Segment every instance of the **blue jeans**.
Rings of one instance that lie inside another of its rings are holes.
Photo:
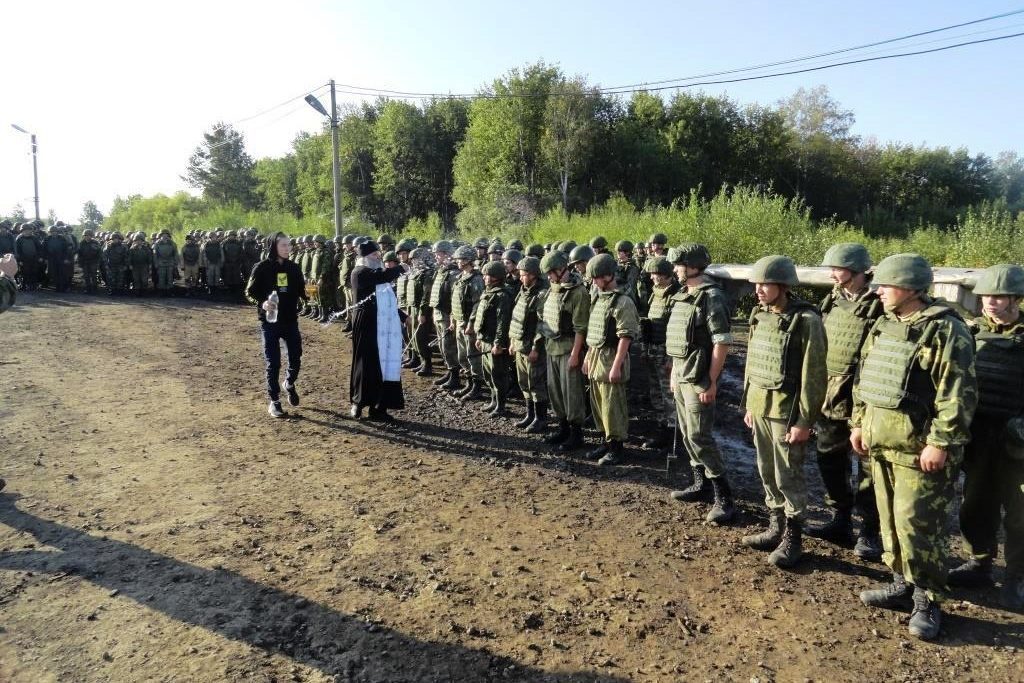
[[[278,402],[280,395],[279,375],[281,366],[281,356],[280,341],[284,341],[287,349],[288,361],[286,380],[287,384],[295,384],[301,365],[302,345],[298,322],[290,323],[261,323],[263,348],[266,364],[266,379],[267,391],[270,401]]]

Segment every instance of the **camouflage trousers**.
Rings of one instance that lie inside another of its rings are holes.
[[[584,402],[585,398],[584,377],[579,366],[571,371],[568,366],[571,353],[556,355],[547,354],[547,387],[552,409],[559,419],[563,419],[575,426],[582,426],[585,416]]]
[[[623,364],[621,381],[613,383],[607,380],[616,355],[616,348],[607,346],[590,349],[587,355],[589,367],[589,392],[593,418],[597,428],[603,432],[606,441],[625,441],[628,435],[628,422],[629,412],[627,392],[630,378],[631,364],[627,357]]]
[[[963,468],[967,474],[960,514],[960,526],[969,551],[976,560],[995,559],[998,552],[998,534],[1001,523],[1005,528],[1005,553],[1007,573],[1024,574],[1024,460],[1013,459],[1007,453],[1005,432],[1006,420],[976,416],[972,425],[972,442],[968,445]]]
[[[546,366],[546,355],[543,351],[539,353],[536,363],[531,364],[527,354],[516,352],[515,357],[515,368],[519,387],[525,399],[540,403],[548,403]]]
[[[94,291],[97,287],[99,272],[99,262],[87,262],[81,264],[83,277],[83,281],[86,291],[90,292]]]
[[[131,266],[132,278],[132,282],[134,289],[138,292],[145,291],[148,285],[149,275],[149,266]]]
[[[328,278],[320,279],[318,287],[318,298],[322,307],[326,310],[333,310],[336,304],[335,295],[337,288],[334,282]]]
[[[692,468],[702,465],[708,478],[716,478],[725,475],[725,468],[713,434],[716,407],[714,403],[705,405],[698,400],[702,389],[696,385],[683,381],[686,371],[682,362],[673,362],[672,372],[675,389],[673,393],[675,415],[682,438],[682,444],[688,456]]]
[[[870,463],[864,460],[856,460],[850,445],[850,430],[847,422],[842,420],[823,419],[816,425],[817,433],[817,460],[825,489],[825,504],[831,508],[849,510],[856,506],[862,515],[865,531],[873,533],[878,530],[878,514],[872,480]],[[858,464],[856,488],[851,490],[850,479],[851,467],[854,462]]]
[[[428,313],[425,315],[427,322],[421,323],[419,319],[420,314],[416,308],[412,307],[410,310],[410,319],[412,322],[412,346],[414,353],[428,365],[432,365],[432,350],[429,345],[431,336],[434,328],[431,322],[432,313]]]
[[[198,265],[186,265],[183,266],[183,276],[185,283],[188,288],[192,288],[197,286],[199,281],[199,269]]]
[[[206,267],[206,271],[207,287],[212,289],[217,287],[220,285],[221,273],[221,264],[212,264],[208,263]]]
[[[872,460],[872,471],[884,550],[883,561],[896,573],[902,574],[908,583],[926,590],[930,599],[941,602],[947,587],[948,533],[949,516],[955,493],[954,482],[959,473],[959,454],[952,449],[945,467],[938,472],[926,473],[915,466],[902,465],[876,456]]]
[[[654,411],[656,420],[668,428],[674,428],[676,415],[676,408],[672,390],[669,372],[666,368],[669,358],[665,352],[665,346],[648,344],[643,357],[647,370],[649,395]]]
[[[458,357],[458,363],[467,376],[478,381],[483,381],[482,360],[475,347],[476,335],[465,333],[465,323],[455,321],[455,335]]]
[[[454,333],[448,329],[450,322],[450,314],[436,310],[432,311],[436,337],[438,341],[438,349],[447,370],[452,371],[459,368],[458,352]]]
[[[787,518],[801,519],[806,509],[807,487],[803,468],[806,454],[806,443],[790,444],[784,441],[789,428],[787,420],[758,417],[754,416],[753,421],[753,433],[756,450],[756,459],[759,472],[765,492],[765,503],[769,510],[784,510]]]
[[[508,396],[511,377],[511,357],[507,351],[496,356],[491,353],[493,345],[483,341],[480,348],[484,355],[480,357],[482,369],[482,377],[485,384],[489,389],[493,399],[497,399],[500,403],[504,403]]]
[[[116,292],[123,291],[126,285],[125,280],[125,270],[123,266],[117,265],[108,268],[108,276],[107,280],[108,288],[111,292]]]
[[[338,284],[335,293],[335,299],[337,303],[337,311],[343,311],[350,303],[346,296],[347,288]]]
[[[156,269],[157,271],[157,280],[156,287],[157,289],[166,291],[171,289],[173,285],[173,280],[174,264],[169,265],[158,265]]]

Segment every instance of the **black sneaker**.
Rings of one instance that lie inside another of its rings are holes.
[[[280,401],[271,401],[268,406],[268,412],[272,417],[277,418],[282,418],[288,416],[283,410]]]
[[[300,399],[294,384],[291,384],[285,381],[284,388],[287,392],[289,405],[293,407],[298,407],[300,404]]]

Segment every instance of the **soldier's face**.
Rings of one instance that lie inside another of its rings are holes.
[[[989,295],[982,295],[981,298],[983,311],[988,316],[995,319],[1004,320],[1014,320],[1020,315],[1019,302],[1019,298],[1006,295],[993,296]]]
[[[587,261],[580,261],[572,265],[576,271],[581,274],[586,274]]]
[[[853,277],[853,272],[846,268],[832,267],[830,269],[830,277],[832,281],[838,285],[843,286],[850,282]]]
[[[546,275],[551,284],[558,283],[562,280],[563,276],[567,271],[567,269],[563,269],[559,270],[552,270],[547,272]]]
[[[880,285],[878,289],[879,296],[883,304],[885,310],[891,312],[898,312],[909,302],[918,297],[918,292],[914,290],[905,288],[886,285]]]
[[[406,251],[398,252],[399,261],[403,264],[408,264],[410,261],[410,253]]]
[[[783,286],[773,283],[755,283],[755,293],[760,304],[767,306],[772,306],[779,302],[783,291]]]
[[[484,275],[483,278],[485,286],[490,287],[495,286],[501,283],[504,279],[493,277],[488,275]]]
[[[537,280],[537,276],[531,273],[525,272],[520,272],[519,279],[523,287],[528,288],[532,287]]]
[[[614,285],[614,275],[604,275],[600,276],[594,277],[592,281],[595,286],[602,291],[609,291]]]
[[[456,259],[457,264],[459,268],[464,269],[473,265],[473,261],[468,259]]]
[[[667,287],[671,283],[672,277],[671,275],[653,274],[653,278],[656,285],[661,288]]]
[[[623,251],[618,251],[618,260],[624,263],[628,261],[630,256],[629,252]]]
[[[505,261],[504,263],[507,273],[513,273],[516,269],[516,264],[511,261]]]

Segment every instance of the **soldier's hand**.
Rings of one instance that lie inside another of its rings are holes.
[[[454,333],[455,327],[454,323],[452,323],[448,326],[447,330]]]
[[[590,365],[588,361],[586,360],[585,359],[582,365],[582,372],[585,376],[589,376]]]
[[[944,450],[931,445],[926,445],[919,457],[919,461],[921,470],[927,473],[938,472],[944,468],[948,457],[948,452]]]
[[[790,444],[799,444],[807,442],[809,440],[811,431],[808,427],[791,426],[788,431],[785,438],[786,442]]]
[[[623,375],[622,369],[620,365],[614,364],[609,371],[609,382],[615,384],[621,383]]]
[[[746,411],[743,419],[744,423],[749,429],[753,430],[753,417],[751,411]]]
[[[482,344],[479,340],[474,343],[474,345],[477,351],[481,351],[482,349]]]
[[[493,356],[498,356],[504,353],[505,351],[504,349],[496,345],[492,348],[491,352]]]
[[[428,323],[427,322],[427,318],[425,315],[421,314],[418,317],[418,321],[420,325]]]
[[[862,438],[862,428],[852,428],[850,436],[850,443],[852,448],[859,456],[867,456],[867,450],[864,446]]]
[[[712,380],[707,390],[698,394],[698,398],[701,404],[705,405],[709,405],[715,402],[717,395],[717,381]]]
[[[568,361],[568,367],[571,371],[577,369],[580,365],[580,361],[579,354],[571,352]]]
[[[530,364],[536,364],[539,359],[539,355],[536,350],[532,350],[527,357]]]

